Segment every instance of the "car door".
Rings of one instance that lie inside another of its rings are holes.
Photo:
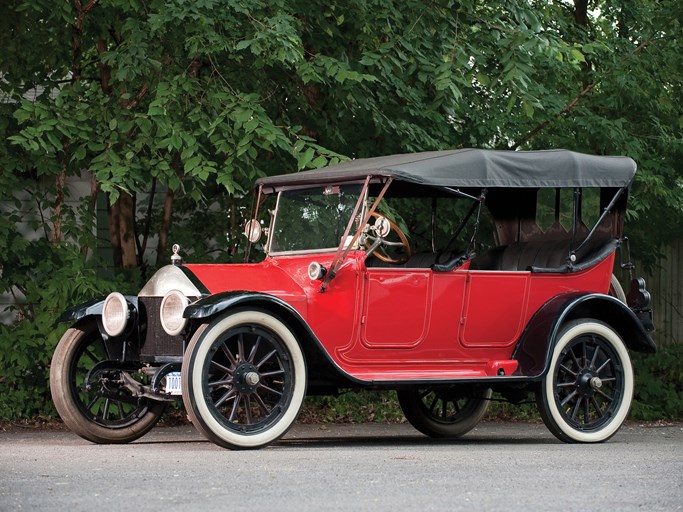
[[[426,337],[430,315],[432,290],[432,272],[428,269],[410,269],[374,268],[366,270],[365,277],[363,308],[361,319],[361,342],[368,348],[410,348],[418,346]]]
[[[467,273],[465,296],[461,318],[460,341],[463,346],[468,348],[505,347],[514,345],[519,338],[525,326],[525,317],[528,305],[530,278],[530,272],[522,271],[492,271],[472,270]]]

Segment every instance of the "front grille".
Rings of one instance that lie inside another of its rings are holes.
[[[140,356],[143,361],[154,361],[169,356],[182,356],[183,352],[183,335],[169,336],[163,329],[159,315],[162,297],[140,297],[139,300],[142,304],[146,312],[146,320],[147,326],[145,339],[141,347]]]

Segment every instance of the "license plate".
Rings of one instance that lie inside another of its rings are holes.
[[[181,372],[171,372],[166,375],[166,384],[165,389],[167,394],[174,395],[182,395],[181,376]]]

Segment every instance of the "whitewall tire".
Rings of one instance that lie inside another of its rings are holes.
[[[594,443],[606,441],[618,431],[628,414],[632,400],[634,385],[633,371],[629,355],[624,343],[617,333],[605,323],[591,319],[579,319],[568,323],[561,331],[553,350],[548,371],[537,394],[537,401],[544,423],[557,438],[566,442]]]
[[[306,369],[305,360],[298,342],[291,330],[279,319],[267,312],[259,310],[242,310],[222,316],[199,328],[191,340],[183,358],[182,373],[183,400],[189,417],[193,423],[208,439],[221,446],[234,449],[251,449],[266,446],[283,436],[294,422],[301,408],[306,392]]]

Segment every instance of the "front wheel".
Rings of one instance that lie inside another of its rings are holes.
[[[458,438],[473,429],[479,422],[486,412],[492,392],[489,388],[465,388],[457,386],[436,386],[432,387],[415,387],[397,391],[398,400],[406,419],[419,431],[428,436],[435,438]]]
[[[549,369],[537,394],[537,401],[544,423],[557,438],[565,442],[597,443],[605,441],[616,433],[628,415],[632,399],[634,384],[633,370],[628,352],[621,338],[611,327],[599,321],[588,319],[580,319],[568,323],[560,333],[552,354]]]
[[[306,387],[306,368],[303,354],[294,335],[284,323],[267,312],[258,310],[241,310],[218,318],[209,324],[204,324],[194,335],[185,353],[182,368],[183,401],[189,416],[195,427],[214,443],[227,448],[238,449],[259,448],[274,442],[287,432],[296,418],[304,400]]]
[[[134,396],[122,384],[123,364],[109,359],[105,343],[93,317],[80,322],[65,332],[53,355],[50,372],[50,385],[53,402],[58,413],[69,429],[83,438],[96,443],[127,443],[144,435],[157,423],[165,407],[165,403]],[[129,375],[142,382],[146,377],[130,370]]]

